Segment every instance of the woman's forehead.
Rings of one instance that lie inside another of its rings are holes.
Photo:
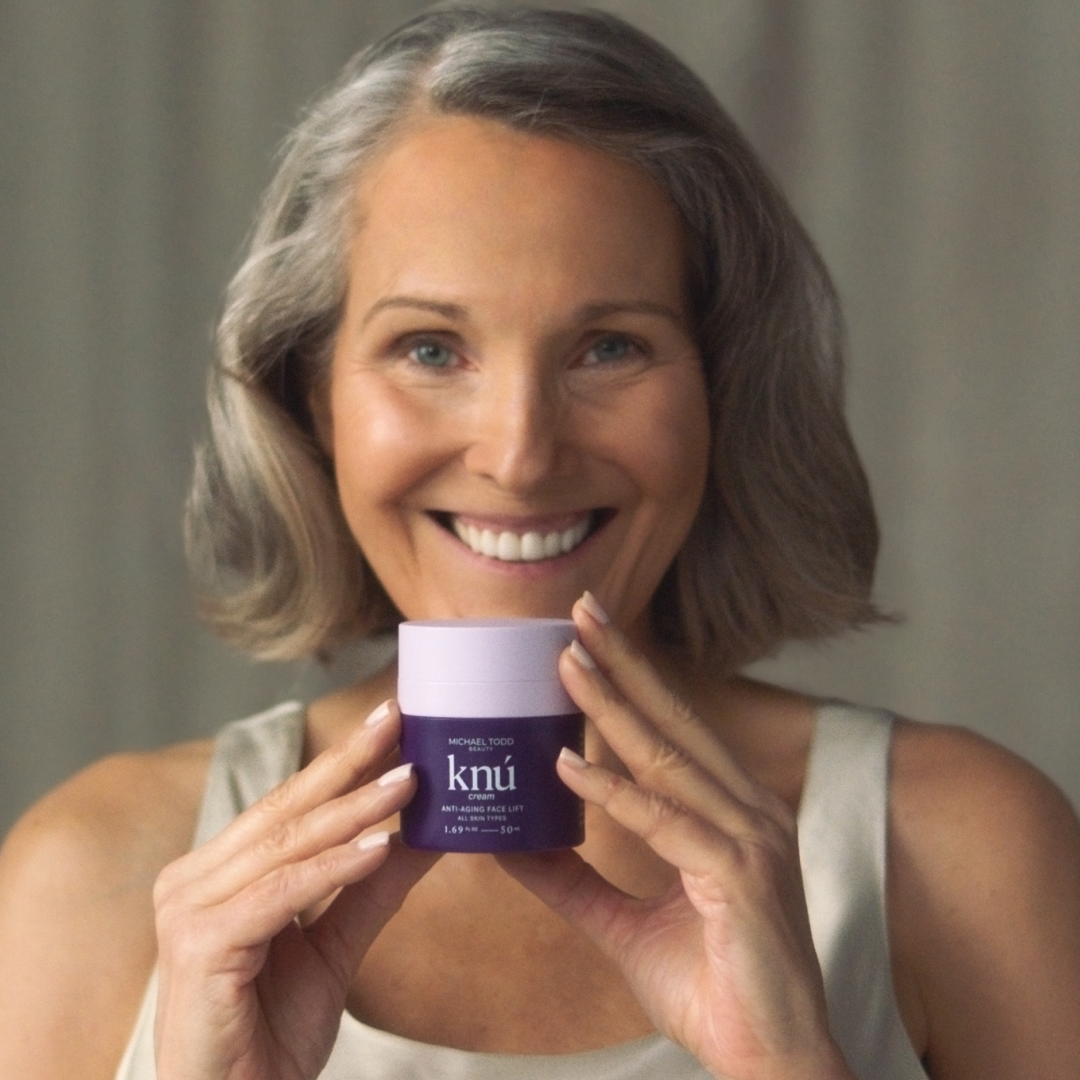
[[[547,273],[571,273],[580,280],[610,281],[613,288],[681,296],[685,263],[683,231],[678,212],[660,185],[636,166],[592,147],[549,136],[524,133],[494,121],[468,117],[438,117],[406,130],[358,180],[357,223],[351,273],[386,275],[421,273],[462,277],[495,272],[520,274],[526,279]]]

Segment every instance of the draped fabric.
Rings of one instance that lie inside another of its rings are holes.
[[[823,648],[794,650],[762,669],[791,683],[983,730],[1038,763],[1080,803],[1080,361],[1080,6],[1073,0],[909,0],[600,0],[667,42],[711,83],[759,148],[821,247],[845,298],[851,334],[850,413],[881,511],[885,539],[878,590],[884,607],[904,614],[905,623]],[[44,789],[101,753],[199,735],[285,695],[304,695],[336,674],[250,664],[211,641],[192,616],[178,528],[193,439],[202,427],[202,387],[212,325],[260,190],[271,174],[273,150],[299,109],[358,47],[425,5],[414,0],[5,0],[0,6],[0,522],[0,687],[0,829]]]

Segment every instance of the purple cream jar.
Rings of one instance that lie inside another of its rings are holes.
[[[555,764],[562,746],[583,752],[584,718],[561,684],[557,670],[558,655],[576,637],[572,621],[558,619],[473,619],[402,622],[399,627],[398,701],[402,715],[402,761],[413,762],[418,782],[417,793],[401,814],[402,839],[410,847],[442,851],[480,853],[543,850],[575,846],[584,840],[583,804],[558,778]]]

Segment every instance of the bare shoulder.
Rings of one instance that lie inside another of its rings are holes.
[[[971,864],[968,870],[987,872],[1018,868],[1033,873],[1043,862],[1064,871],[1070,863],[1059,856],[1075,850],[1078,834],[1077,816],[1063,793],[1040,771],[1010,751],[973,732],[959,728],[902,721],[897,725],[892,754],[892,806],[895,837],[924,858]]]
[[[32,806],[14,828],[0,851],[0,911],[26,896],[53,909],[67,905],[74,914],[89,906],[113,904],[149,889],[160,869],[190,846],[212,747],[210,742],[191,742],[151,752],[111,755],[80,772]]]
[[[958,728],[901,721],[897,727],[892,756],[892,842],[913,864],[933,877],[926,885],[965,890],[968,884],[982,883],[1000,903],[1010,891],[1018,902],[1035,885],[1080,883],[1080,823],[1067,798],[1043,773],[1010,751],[973,732]]]
[[[1080,1026],[1075,1022],[1080,994],[1080,824],[1068,800],[1048,778],[1017,756],[974,733],[956,728],[901,722],[897,726],[892,759],[889,884],[890,932],[902,1007],[916,1001],[934,1077],[1069,1077],[1080,1075]]]
[[[0,850],[0,955],[4,956],[5,979],[0,980],[0,1074],[27,1078],[64,1075],[76,1080],[111,1077],[136,1014],[155,955],[152,890],[158,872],[190,847],[213,744],[198,741],[147,753],[118,754],[92,765],[44,797],[16,825]]]

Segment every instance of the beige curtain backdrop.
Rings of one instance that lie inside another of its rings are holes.
[[[1080,205],[1080,4],[1072,0],[615,0],[597,5],[627,16],[678,50],[718,91],[785,186],[833,269],[847,305],[851,336],[850,414],[879,502],[885,537],[878,595],[905,623],[823,648],[794,650],[762,669],[794,685],[889,706],[908,715],[973,726],[1044,767],[1080,804]],[[0,453],[0,702],[0,829],[48,787],[101,754],[204,735],[229,719],[339,678],[296,667],[260,667],[230,654],[196,626],[188,594],[178,529],[193,440],[202,428],[202,384],[212,325],[276,145],[299,109],[354,50],[425,5],[400,0],[0,0]]]

